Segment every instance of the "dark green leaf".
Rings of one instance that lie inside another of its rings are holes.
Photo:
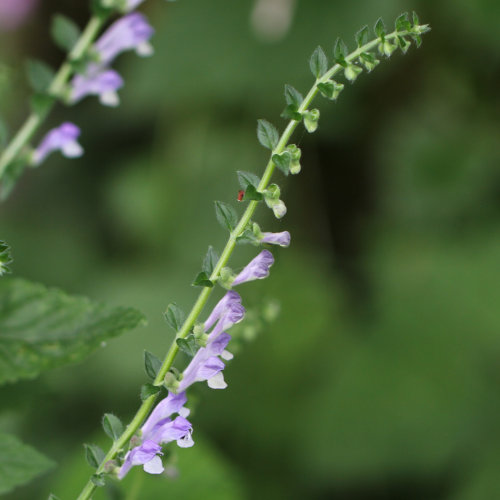
[[[421,36],[416,34],[412,34],[411,36],[414,41],[418,49],[420,47],[422,43],[422,39]]]
[[[263,119],[258,120],[257,133],[258,139],[261,144],[265,147],[271,150],[275,148],[279,140],[279,134],[276,128],[271,123]]]
[[[369,34],[369,26],[365,26],[362,28],[356,33],[355,38],[357,45],[358,48],[362,46],[368,42]]]
[[[121,435],[123,433],[124,427],[120,419],[112,414],[106,413],[103,417],[102,423],[105,433],[115,442]]]
[[[43,62],[38,60],[30,59],[26,61],[26,70],[29,83],[33,90],[38,93],[45,93],[48,89],[54,77],[54,72],[50,66]]]
[[[371,53],[365,52],[367,53],[362,53],[360,56],[360,61],[363,65],[369,72],[373,70],[379,63],[380,61]]]
[[[38,115],[44,117],[48,112],[55,101],[54,97],[44,94],[34,94],[30,100],[30,105],[33,112]]]
[[[91,482],[98,487],[102,487],[105,486],[105,478],[104,474],[100,473],[102,474],[93,474],[91,477]]]
[[[84,444],[85,452],[85,456],[88,463],[93,468],[97,469],[103,460],[105,456],[105,454],[102,449],[98,446],[94,444]]]
[[[80,37],[81,33],[79,28],[74,21],[65,16],[60,14],[57,14],[52,17],[51,32],[52,38],[58,47],[67,52],[70,52]]]
[[[399,36],[397,38],[398,45],[403,53],[406,54],[411,45],[411,44],[406,38]]]
[[[317,80],[321,77],[327,72],[328,68],[328,59],[325,53],[322,48],[323,47],[318,46],[314,51],[310,59],[310,68],[313,75]]]
[[[284,153],[279,154],[275,154],[272,156],[272,160],[275,165],[286,175],[288,175],[292,159],[292,156],[290,152],[286,151],[282,152]]]
[[[115,307],[91,302],[86,298],[70,296],[60,290],[51,288],[21,279],[8,277],[0,280],[0,383],[11,382],[21,378],[33,378],[41,372],[81,360],[98,348],[104,346],[105,341],[135,327],[144,322],[144,315],[132,308]]]
[[[239,171],[237,172],[238,180],[240,185],[243,190],[246,190],[249,185],[251,185],[257,188],[260,182],[260,178],[256,175],[252,173],[243,171]]]
[[[153,395],[155,395],[159,392],[160,392],[161,388],[157,386],[152,385],[154,384],[146,383],[148,384],[144,384],[141,388],[141,400],[144,401]]]
[[[414,10],[412,13],[412,19],[414,28],[415,26],[419,26],[420,24],[419,18],[416,12]]]
[[[147,376],[154,381],[162,365],[162,361],[153,354],[146,350],[144,352],[144,368]]]
[[[219,259],[219,256],[212,246],[209,246],[208,250],[203,262],[202,266],[202,270],[209,276],[211,275]]]
[[[6,493],[16,487],[27,483],[37,476],[44,473],[54,467],[54,462],[44,456],[30,446],[24,444],[14,436],[1,433],[0,436],[0,494]]]
[[[385,24],[384,23],[382,19],[383,18],[379,18],[376,23],[374,29],[374,31],[376,35],[378,38],[382,38],[385,36],[386,32]]]
[[[343,89],[344,85],[331,80],[318,84],[318,88],[323,96],[331,100],[335,100]]]
[[[0,147],[4,147],[7,143],[9,135],[8,127],[7,126],[4,120],[0,118]]]
[[[346,64],[345,57],[347,57],[348,53],[348,49],[345,43],[341,38],[337,38],[336,42],[335,43],[333,53],[334,51],[334,56],[335,62],[343,66],[347,65]]]
[[[8,266],[8,264],[12,263],[12,259],[11,255],[10,248],[6,243],[0,240],[0,276],[5,274],[10,273],[10,269]]]
[[[287,105],[284,111],[281,113],[281,117],[292,120],[299,121],[302,119],[302,115],[299,111],[298,113],[296,106],[292,105]]]
[[[189,356],[192,357],[195,355],[198,349],[198,346],[196,342],[196,339],[192,333],[185,338],[179,338],[175,340],[180,350]]]
[[[263,197],[262,193],[258,192],[254,186],[253,185],[249,185],[246,190],[244,194],[243,200],[246,201],[260,201],[264,198]]]
[[[214,283],[210,280],[208,275],[204,272],[200,272],[193,281],[192,286],[206,287],[210,288],[214,286]]]
[[[404,31],[409,31],[411,28],[411,24],[408,18],[408,13],[403,13],[396,19],[395,24],[395,30],[399,32]]]
[[[175,331],[179,331],[183,324],[185,320],[186,316],[183,310],[178,307],[176,303],[172,303],[167,306],[167,308],[164,313],[164,317],[168,325]]]
[[[302,94],[293,87],[293,86],[286,84],[285,87],[285,99],[287,104],[290,105],[295,106],[295,108],[297,108],[302,104],[303,98]]]
[[[219,201],[215,201],[216,218],[222,227],[226,228],[231,232],[236,226],[238,221],[238,217],[237,213],[234,208],[230,205],[224,202]]]

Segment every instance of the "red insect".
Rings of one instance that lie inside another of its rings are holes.
[[[239,190],[238,193],[237,200],[241,202],[243,199],[245,192],[244,190]]]

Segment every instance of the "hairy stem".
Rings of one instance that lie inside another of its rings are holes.
[[[167,352],[162,365],[154,382],[154,386],[162,386],[167,373],[172,366],[179,349],[176,340],[187,336],[191,330],[212,292],[213,288],[205,287],[200,293],[190,312]],[[97,469],[96,474],[104,473],[106,462],[115,459],[118,452],[124,449],[129,440],[136,432],[151,409],[156,399],[157,395],[152,395],[142,403],[133,419],[122,434],[114,443]],[[234,230],[232,231],[221,255],[210,277],[212,281],[216,280],[220,272],[226,265],[234,249],[237,239],[243,232],[250,221],[258,205],[258,201],[250,201]],[[300,121],[292,119],[282,133],[276,146],[272,151],[264,172],[258,186],[259,191],[266,189],[272,177],[275,167],[271,156],[283,152]],[[321,78],[317,79],[299,107],[298,112],[303,113],[307,110],[319,91],[317,85],[328,80],[342,69],[341,65],[335,63]],[[351,53],[344,59],[348,62],[353,62],[361,53],[369,51],[378,45],[379,39],[374,39]],[[90,479],[82,491],[77,500],[88,500],[97,487]],[[386,40],[411,34],[410,32],[402,31],[385,35]]]
[[[73,73],[71,62],[80,59],[86,52],[97,36],[101,28],[107,19],[107,15],[94,15],[89,21],[77,42],[55,75],[47,91],[49,95],[56,96],[62,92],[69,79]],[[18,156],[48,115],[52,109],[54,104],[52,104],[43,111],[32,111],[32,112],[4,150],[0,157],[0,181],[8,167]]]

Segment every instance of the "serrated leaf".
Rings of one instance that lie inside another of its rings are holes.
[[[102,462],[105,456],[104,451],[98,446],[94,444],[84,444],[85,454],[86,460],[91,467],[97,469]]]
[[[290,167],[292,160],[292,156],[290,152],[286,151],[280,154],[276,154],[272,155],[272,160],[275,165],[286,175],[288,175]]]
[[[156,395],[161,389],[161,387],[155,386],[153,384],[147,383],[148,384],[144,384],[141,388],[141,392],[140,396],[142,401],[144,401],[153,395]]]
[[[91,482],[98,487],[102,487],[105,486],[105,478],[104,474],[100,473],[102,474],[93,474],[91,477]]]
[[[168,305],[164,315],[165,320],[170,327],[175,331],[179,331],[183,324],[185,320],[186,316],[183,310],[178,307],[176,303],[172,303]]]
[[[113,441],[116,441],[121,435],[123,433],[124,427],[120,419],[116,416],[107,412],[103,417],[102,423],[104,431]]]
[[[42,61],[32,59],[26,60],[26,70],[29,83],[33,90],[38,93],[45,93],[48,89],[55,75],[55,74],[51,67]]]
[[[4,242],[0,240],[0,276],[5,274],[10,273],[10,268],[7,266],[13,261],[11,256],[10,247]]]
[[[358,49],[359,48],[364,45],[368,42],[369,34],[369,26],[365,26],[362,28],[356,33],[355,38]]]
[[[348,49],[345,43],[341,38],[337,38],[333,50],[335,62],[341,65],[341,66],[345,66],[346,64],[345,57],[347,57],[348,53]]]
[[[197,345],[195,336],[192,333],[185,338],[179,338],[175,340],[180,350],[192,358],[198,350],[198,345]]]
[[[376,35],[378,38],[382,38],[385,36],[386,32],[385,24],[384,23],[382,19],[383,18],[379,18],[376,23],[374,27],[374,31]]]
[[[238,220],[238,216],[236,210],[230,205],[224,202],[220,201],[215,201],[216,218],[223,228],[227,228],[230,232],[236,227]]]
[[[9,133],[7,125],[4,120],[0,118],[0,147],[4,147],[7,143],[9,137]]]
[[[54,103],[55,102],[55,98],[46,94],[35,93],[37,94],[32,95],[30,99],[30,103],[31,109],[35,114],[42,116],[42,117],[46,115]]]
[[[103,345],[106,340],[132,329],[145,321],[143,314],[133,308],[115,307],[99,303],[94,303],[83,297],[72,297],[60,290],[47,287],[18,278],[9,278],[0,279],[0,383],[11,382],[23,378],[32,378],[40,373],[66,364],[78,362]]]
[[[242,171],[237,171],[238,180],[240,185],[243,190],[246,190],[249,185],[251,185],[257,188],[260,182],[260,178],[256,175],[250,172]]]
[[[252,185],[249,185],[245,191],[243,199],[243,201],[260,201],[264,198],[263,197],[262,193],[258,192],[256,188]]]
[[[310,58],[309,62],[311,71],[313,75],[317,80],[321,77],[327,72],[328,68],[328,59],[324,51],[320,45],[314,51]]]
[[[146,375],[154,381],[162,365],[162,361],[149,351],[145,350],[144,353],[144,367]]]
[[[208,275],[204,272],[202,271],[197,275],[192,284],[192,286],[206,287],[211,288],[214,286],[214,283],[210,280]]]
[[[403,13],[396,19],[395,24],[395,30],[399,32],[404,31],[409,31],[411,28],[411,24],[408,18],[408,13]]]
[[[209,246],[207,253],[203,261],[202,266],[202,270],[209,276],[211,275],[219,259],[219,256],[212,246]]]
[[[261,144],[265,147],[272,150],[275,148],[279,140],[279,134],[277,129],[271,123],[263,119],[258,120],[257,133],[258,139]]]
[[[55,463],[30,446],[22,443],[17,437],[8,434],[0,433],[0,494],[7,493],[16,487],[27,483],[37,476],[44,473],[54,467]]]
[[[297,108],[302,104],[303,98],[302,94],[293,87],[293,86],[286,84],[285,87],[285,99],[287,104],[295,106]]]
[[[60,14],[57,14],[52,17],[51,32],[52,38],[58,47],[67,52],[71,51],[77,42],[81,35],[81,31],[74,21],[65,16]]]

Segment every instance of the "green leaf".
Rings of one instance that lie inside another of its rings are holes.
[[[411,24],[408,17],[408,13],[403,13],[396,19],[395,24],[395,30],[399,32],[403,31],[407,31],[411,30]]]
[[[420,35],[414,34],[411,35],[411,36],[415,43],[418,49],[420,47],[422,43],[422,39]]]
[[[109,413],[105,413],[103,417],[102,422],[103,428],[106,434],[115,442],[123,433],[124,427],[120,419],[114,415]]]
[[[314,51],[310,59],[310,68],[313,75],[317,79],[321,78],[328,70],[328,59],[324,51],[320,45]]]
[[[293,105],[287,105],[285,109],[281,114],[280,116],[283,118],[292,120],[299,121],[303,118],[301,113],[297,111],[297,107]]]
[[[88,463],[93,468],[97,469],[102,462],[105,456],[104,451],[98,446],[94,444],[84,444],[85,452],[85,456]]]
[[[260,201],[264,198],[263,197],[262,193],[258,192],[254,186],[253,185],[249,185],[245,191],[243,199],[245,201]]]
[[[81,36],[81,31],[74,21],[65,16],[60,14],[57,14],[52,17],[51,32],[52,38],[58,47],[67,52],[71,51]]]
[[[189,356],[192,357],[197,353],[198,347],[195,336],[192,333],[185,338],[179,338],[175,340],[180,350]]]
[[[362,28],[356,33],[355,38],[357,45],[358,49],[359,48],[364,45],[368,42],[369,34],[369,26],[365,26]]]
[[[162,365],[162,361],[153,354],[146,350],[144,352],[144,368],[147,376],[153,380],[155,380],[158,373]]]
[[[246,190],[249,185],[251,185],[257,188],[260,182],[260,178],[256,175],[252,173],[243,171],[237,171],[238,180],[240,185],[243,190]]]
[[[4,120],[0,118],[0,147],[4,147],[7,143],[9,137],[9,133],[7,125]]]
[[[161,387],[155,386],[153,384],[147,383],[148,384],[144,384],[141,388],[141,392],[140,396],[142,401],[144,401],[149,398],[149,397],[158,393],[161,389]]]
[[[287,104],[290,105],[295,106],[295,108],[297,108],[301,105],[303,101],[303,97],[301,93],[294,88],[293,86],[286,84],[285,87],[285,99]]]
[[[404,54],[406,54],[411,45],[411,44],[406,38],[399,36],[397,38],[398,45],[401,50]]]
[[[419,26],[420,24],[419,18],[416,12],[414,10],[412,13],[412,19],[414,28],[415,26]]]
[[[332,80],[328,80],[327,82],[322,82],[317,85],[320,92],[323,96],[331,100],[335,100],[343,89],[344,85],[336,82]]]
[[[207,253],[203,261],[202,266],[202,270],[209,276],[211,275],[219,259],[219,256],[212,246],[209,246]]]
[[[0,190],[0,201],[4,201],[9,195],[12,191],[23,172],[26,164],[26,161],[20,160],[15,160],[11,163],[9,165],[5,171],[1,181]]]
[[[360,61],[366,69],[369,73],[370,72],[379,64],[380,61],[371,53],[367,52],[366,53],[362,53],[360,56]]]
[[[164,318],[168,325],[175,331],[179,331],[183,324],[185,320],[186,316],[183,310],[178,307],[176,303],[172,303],[167,306],[166,312],[165,310],[164,314]]]
[[[289,173],[290,166],[292,161],[292,156],[290,152],[286,151],[284,151],[284,152],[280,154],[276,154],[272,155],[272,160],[275,165],[286,175],[290,174]]]
[[[241,235],[237,237],[236,242],[239,244],[248,244],[257,245],[260,243],[258,239],[254,233],[250,228],[246,228]]]
[[[63,365],[80,361],[96,349],[105,345],[104,341],[134,328],[145,321],[143,314],[133,308],[114,307],[98,303],[94,303],[85,298],[69,296],[61,290],[50,288],[18,278],[9,278],[0,279],[0,383],[11,382],[23,378],[32,378],[40,373]]]
[[[279,139],[279,134],[276,128],[271,123],[263,119],[258,120],[257,133],[258,139],[261,144],[265,147],[272,150],[276,147]]]
[[[99,474],[93,474],[91,477],[91,482],[98,487],[102,487],[105,486],[105,477],[103,473]]]
[[[15,437],[16,436],[0,433],[0,494],[7,493],[16,487],[27,483],[37,476],[44,473],[54,467],[55,463],[50,460],[30,446],[24,444]]]
[[[10,250],[10,247],[4,242],[0,240],[0,276],[5,274],[10,273],[10,269],[8,266],[12,261]]]
[[[386,34],[386,30],[385,25],[382,19],[383,18],[379,18],[376,23],[374,27],[374,31],[377,37],[382,39],[385,35]]]
[[[45,93],[48,89],[55,75],[55,74],[51,67],[42,61],[32,59],[26,60],[26,70],[29,83],[33,90],[38,93]]]
[[[30,99],[30,104],[32,111],[36,114],[41,116],[45,116],[48,112],[55,101],[55,98],[49,95],[36,93]]]
[[[348,53],[348,49],[345,43],[341,38],[337,38],[337,39],[334,46],[334,50],[333,50],[335,62],[341,65],[341,66],[345,66],[346,64],[345,57],[347,57]]]
[[[214,284],[209,278],[209,277],[206,273],[202,271],[197,275],[192,284],[192,286],[207,287],[211,288],[215,285]]]
[[[230,205],[224,202],[219,201],[215,201],[216,218],[223,228],[227,228],[230,232],[236,227],[238,220],[238,216],[236,210]]]

